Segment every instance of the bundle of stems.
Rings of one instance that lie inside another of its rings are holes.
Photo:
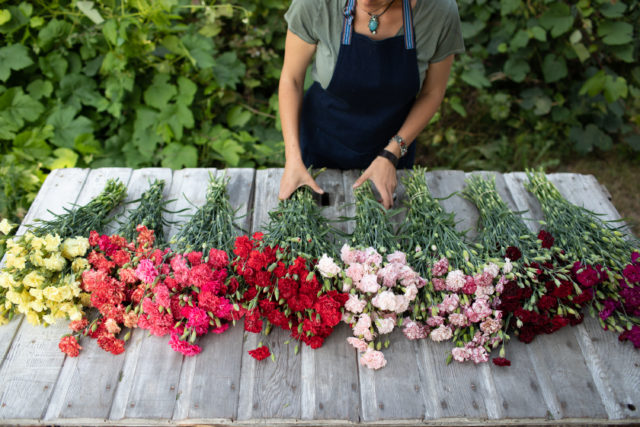
[[[469,273],[474,273],[480,263],[477,250],[465,241],[465,233],[456,231],[455,227],[456,223],[454,214],[445,212],[437,199],[432,196],[428,187],[425,176],[426,168],[413,168],[415,169],[404,177],[403,181],[408,197],[406,202],[408,211],[405,222],[401,228],[404,250],[410,257],[410,264],[425,278],[430,277],[430,270],[434,263],[443,257],[447,257],[451,264]]]
[[[575,205],[566,200],[548,179],[543,171],[537,171],[527,170],[527,176],[530,182],[525,183],[525,188],[539,200],[545,219],[543,223],[547,230],[559,239],[561,246],[570,257],[584,264],[594,265],[601,264],[616,272],[621,272],[629,262],[630,254],[640,248],[640,242],[634,236],[625,236],[621,229],[620,221],[611,221],[603,220],[600,215],[583,207]]]
[[[355,246],[364,248],[371,247],[383,254],[387,252],[393,252],[394,249],[399,249],[398,241],[389,218],[394,212],[387,213],[383,207],[376,199],[373,193],[370,182],[368,180],[355,190],[356,209],[355,220],[355,228],[351,238]]]
[[[126,188],[124,184],[117,179],[109,179],[101,194],[82,207],[64,208],[64,214],[55,214],[53,219],[46,221],[38,221],[30,231],[37,236],[43,236],[47,234],[57,234],[62,239],[77,236],[88,236],[90,232],[94,230],[100,232],[103,228],[110,220],[107,215],[126,198]]]
[[[198,209],[171,240],[176,253],[186,253],[194,251],[200,251],[206,254],[213,248],[226,251],[228,255],[232,253],[234,241],[238,228],[235,224],[236,211],[231,206],[227,192],[227,184],[229,180],[226,176],[218,177],[211,176],[204,205]]]
[[[170,202],[163,199],[163,192],[165,184],[165,180],[155,180],[136,202],[139,202],[138,206],[130,212],[126,219],[126,222],[121,223],[117,234],[121,235],[129,241],[134,241],[138,234],[136,230],[138,225],[144,225],[149,229],[154,231],[157,246],[164,244],[164,226],[169,225],[163,217],[163,213],[166,212],[166,205]]]
[[[315,202],[311,188],[305,186],[297,189],[289,199],[280,201],[277,207],[269,213],[269,222],[265,225],[263,243],[273,248],[277,246],[289,248],[292,258],[301,256],[307,259],[320,259],[324,253],[334,258],[336,251],[334,243],[334,231],[329,222],[322,214],[322,209]]]

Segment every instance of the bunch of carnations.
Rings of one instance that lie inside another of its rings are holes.
[[[465,243],[463,235],[455,230],[454,216],[446,213],[430,192],[426,182],[424,169],[416,169],[403,179],[408,197],[408,209],[406,221],[402,229],[410,264],[429,282],[419,292],[412,311],[411,318],[404,321],[404,333],[410,339],[420,339],[428,337],[435,342],[453,341],[456,346],[447,357],[447,362],[454,360],[461,362],[470,360],[476,363],[487,362],[491,351],[508,338],[503,329],[502,311],[498,308],[500,304],[499,296],[510,277],[510,264],[504,261],[502,275],[498,263],[481,263],[475,249]],[[505,365],[510,362],[504,358],[504,346],[500,351],[500,358],[493,358],[494,364]]]
[[[226,190],[227,179],[211,177],[205,204],[198,209],[173,240],[177,242],[175,251],[167,255],[165,263],[157,267],[147,262],[143,271],[139,271],[139,277],[148,284],[148,289],[142,301],[142,308],[138,326],[158,336],[170,334],[169,344],[172,349],[187,356],[192,356],[201,353],[201,347],[195,343],[197,338],[209,333],[220,334],[227,330],[234,319],[233,305],[229,298],[237,289],[237,280],[229,277],[229,260],[227,252],[232,241],[234,232],[233,213]],[[207,252],[192,250],[200,247]]]
[[[356,223],[351,242],[355,249],[345,244],[341,251],[341,259],[346,268],[338,273],[343,283],[343,292],[349,292],[349,298],[346,302],[343,319],[352,329],[354,336],[346,340],[359,351],[361,364],[371,369],[379,369],[385,366],[387,362],[381,350],[383,346],[388,349],[390,343],[388,337],[395,327],[402,324],[403,314],[416,297],[419,288],[424,286],[425,282],[407,263],[405,254],[397,250],[389,253],[395,246],[397,241],[388,215],[374,196],[368,181],[355,190],[356,204]],[[333,267],[333,260],[324,256],[320,263]],[[331,273],[331,268],[321,268],[321,271],[327,270]],[[383,253],[388,253],[385,263]]]
[[[520,340],[528,344],[539,334],[550,334],[569,324],[574,325],[582,322],[581,307],[593,298],[592,289],[580,287],[572,270],[573,265],[561,249],[554,245],[554,237],[542,229],[537,237],[529,230],[520,216],[509,209],[496,190],[495,179],[484,179],[479,176],[473,176],[468,179],[463,195],[477,206],[479,213],[478,230],[478,240],[485,249],[486,258],[505,259],[511,266],[513,277],[505,285],[500,297],[501,301],[499,308],[504,312],[507,328],[515,330]]]
[[[329,224],[314,201],[311,189],[305,187],[297,189],[290,199],[281,201],[276,209],[269,213],[270,220],[265,229],[265,234],[255,233],[252,238],[241,236],[236,239],[233,266],[241,281],[240,300],[245,311],[245,330],[258,334],[264,329],[267,334],[275,326],[291,332],[291,337],[315,349],[319,348],[342,318],[342,308],[348,297],[335,289],[336,275],[339,269],[336,265],[328,266],[321,278],[318,262],[323,254],[334,254],[333,245],[329,237]],[[268,357],[271,353],[265,345],[249,353],[258,360]],[[295,352],[300,350],[296,343]]]
[[[90,268],[82,273],[82,288],[88,298],[88,304],[97,310],[80,319],[76,319],[68,325],[72,332],[63,336],[58,347],[70,357],[77,357],[81,348],[78,339],[83,336],[96,339],[100,347],[106,351],[116,355],[124,352],[125,342],[130,338],[130,331],[125,332],[123,339],[118,338],[124,328],[135,328],[138,323],[139,305],[149,285],[145,282],[146,265],[151,264],[151,270],[155,271],[154,267],[162,264],[164,252],[154,248],[154,232],[140,225],[137,230],[138,235],[135,241],[129,243],[124,237],[117,235],[101,235],[95,231],[91,232],[88,241],[92,249],[87,258]]]
[[[524,185],[539,200],[545,219],[544,225],[558,240],[570,259],[576,260],[573,270],[579,284],[585,289],[590,289],[593,295],[589,302],[590,315],[598,317],[602,327],[616,331],[621,341],[630,340],[636,347],[640,347],[640,293],[639,289],[640,272],[637,268],[637,254],[640,247],[640,243],[635,237],[622,233],[619,226],[615,227],[614,222],[602,220],[599,215],[583,207],[572,204],[563,197],[542,171],[527,171],[529,182]]]
[[[156,232],[142,224],[154,224],[162,235],[162,211],[166,203],[162,198],[163,181],[156,181],[141,197],[136,208],[127,213],[128,222],[122,224],[117,234],[111,235],[100,235],[95,229],[89,233],[89,243],[93,249],[87,258],[91,268],[82,274],[82,287],[88,300],[88,305],[96,310],[88,312],[86,317],[73,321],[68,325],[73,332],[63,336],[59,345],[60,349],[72,358],[78,356],[81,348],[77,340],[83,336],[97,339],[98,345],[106,351],[117,355],[124,351],[125,342],[130,338],[131,330],[137,326],[140,304],[147,289],[147,284],[141,280],[141,266],[148,262],[157,265],[161,265],[165,252],[154,247]],[[118,335],[123,335],[123,339],[119,339]],[[142,223],[135,226],[136,221]],[[126,327],[129,331],[123,333]]]
[[[48,234],[40,237],[28,232],[23,235],[17,236],[7,241],[7,250],[4,267],[0,273],[0,287],[3,299],[3,312],[0,318],[0,324],[7,323],[17,313],[25,314],[28,322],[34,325],[51,325],[59,318],[80,319],[84,313],[80,299],[80,275],[88,266],[85,255],[89,246],[87,239],[82,237],[62,239],[57,235]]]

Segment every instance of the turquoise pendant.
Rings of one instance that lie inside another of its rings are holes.
[[[379,25],[378,21],[378,17],[375,15],[371,15],[368,25],[370,32],[375,35]]]

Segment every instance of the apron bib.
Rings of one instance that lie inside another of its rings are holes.
[[[318,82],[314,82],[305,95],[301,112],[300,135],[301,152],[305,166],[323,167],[341,169],[366,169],[403,124],[414,102],[420,88],[420,81],[413,28],[410,0],[403,0],[403,18],[404,34],[382,40],[373,40],[366,36],[353,31],[355,0],[348,0],[343,24],[342,41],[333,75],[328,87],[324,90]],[[415,157],[415,144],[411,144],[408,153],[399,160],[398,168],[412,167]]]

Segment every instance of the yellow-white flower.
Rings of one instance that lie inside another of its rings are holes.
[[[45,239],[45,249],[50,252],[54,252],[57,251],[60,245],[61,241],[60,237],[57,235],[52,235],[48,234],[50,235],[45,236],[44,241]]]
[[[73,260],[72,265],[72,271],[76,273],[81,272],[86,270],[90,268],[89,262],[84,258],[80,258],[80,257]]]
[[[45,306],[43,302],[38,300],[34,300],[29,303],[29,308],[34,311],[39,312],[40,312],[44,311],[46,307]]]
[[[89,244],[88,239],[80,237],[76,238],[69,238],[64,241],[62,245],[62,253],[64,257],[71,260],[74,258],[84,256],[89,248]]]
[[[0,220],[0,232],[1,232],[6,235],[8,235],[14,227],[16,225],[11,224],[5,217],[1,222]]]
[[[65,267],[66,263],[65,259],[58,253],[55,253],[46,258],[44,261],[45,268],[52,271],[61,271]]]
[[[32,311],[30,311],[26,313],[26,315],[27,321],[31,324],[37,326],[41,324],[41,320],[37,313]]]
[[[43,290],[43,293],[44,297],[51,301],[58,302],[60,302],[64,300],[64,298],[60,288],[53,286],[49,286]]]
[[[35,266],[40,267],[44,267],[45,263],[42,251],[38,249],[39,250],[34,250],[30,255],[30,260]]]
[[[3,271],[0,275],[0,287],[2,288],[9,289],[17,286],[17,282],[14,280],[12,275],[5,271]]]
[[[11,253],[7,253],[6,257],[5,266],[7,268],[14,268],[18,270],[20,270],[24,269],[26,261],[26,258],[22,256],[16,256],[15,254]]]
[[[45,246],[45,242],[44,239],[38,237],[34,237],[30,242],[32,249],[39,251],[40,250]]]
[[[55,317],[51,315],[44,315],[42,321],[47,325],[51,325],[55,323]]]
[[[32,271],[24,277],[22,282],[26,287],[35,288],[40,288],[46,279],[35,271]]]
[[[43,298],[43,290],[41,289],[36,288],[33,288],[29,289],[29,294],[35,298],[37,300],[42,300]]]

